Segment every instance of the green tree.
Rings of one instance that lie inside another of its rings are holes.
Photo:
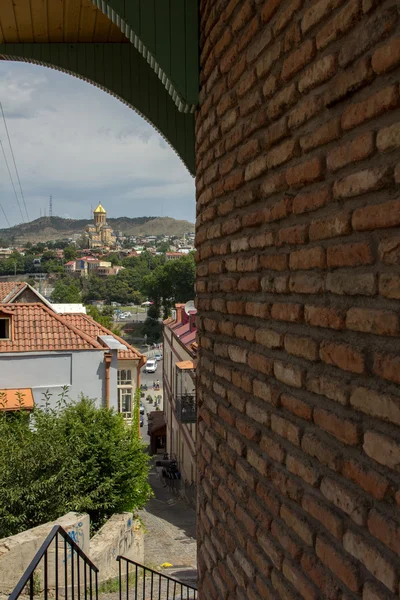
[[[71,245],[64,248],[64,258],[66,262],[68,262],[76,259],[77,254],[76,249],[76,247],[72,245]]]
[[[93,401],[83,398],[76,402],[67,402],[63,396],[56,409],[50,409],[47,395],[44,407],[35,406],[31,417],[23,408],[23,398],[20,410],[12,415],[0,410],[0,525],[0,537],[6,537],[48,521],[54,520],[69,511],[88,512],[95,530],[101,526],[113,513],[141,508],[152,494],[148,481],[148,458],[136,429],[126,426],[121,415],[105,408],[96,408]]]
[[[55,283],[53,291],[51,297],[51,301],[55,303],[81,303],[81,294],[80,287],[76,280],[71,278],[59,278]]]

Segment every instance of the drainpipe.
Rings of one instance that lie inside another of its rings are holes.
[[[110,369],[112,357],[112,353],[105,353],[104,358],[105,356],[105,394],[106,408],[109,409],[110,407]]]

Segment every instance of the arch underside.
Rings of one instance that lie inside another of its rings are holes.
[[[160,78],[134,46],[133,44],[107,43],[0,43],[0,56],[3,60],[22,61],[57,69],[89,82],[117,98],[133,109],[154,127],[180,157],[193,176],[195,172],[195,149],[194,114],[180,112],[168,91]]]

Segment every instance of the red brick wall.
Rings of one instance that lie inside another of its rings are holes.
[[[327,598],[333,600],[399,598],[400,566],[400,370],[399,317],[400,281],[400,94],[400,21],[398,0],[201,0],[201,105],[197,118],[197,286],[200,340],[199,377],[199,562],[201,599]]]

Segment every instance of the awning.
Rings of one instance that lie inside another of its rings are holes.
[[[180,370],[191,370],[195,369],[195,367],[193,361],[189,360],[185,361],[178,362],[176,363],[176,367]]]
[[[34,405],[32,389],[28,388],[24,389],[20,388],[15,388],[13,389],[0,389],[0,411],[10,411],[19,410],[21,407],[25,410],[32,410]]]

